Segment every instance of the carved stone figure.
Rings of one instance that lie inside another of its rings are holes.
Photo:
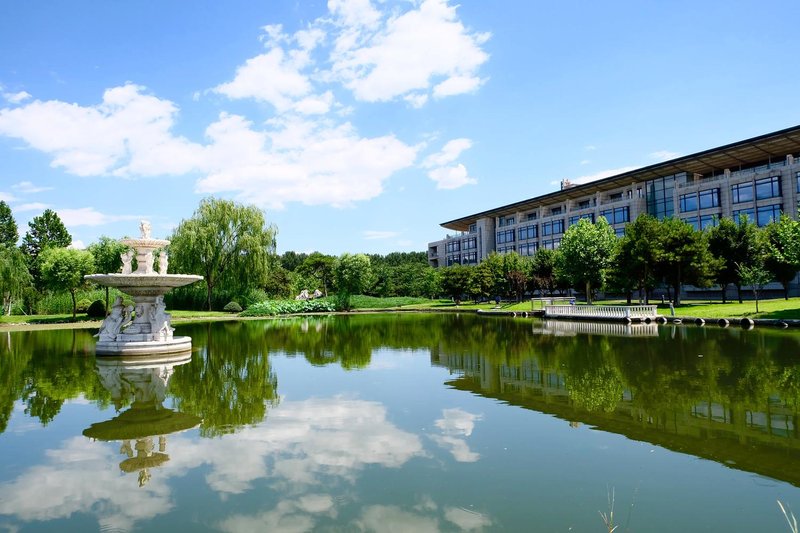
[[[155,305],[151,308],[152,312],[151,319],[151,330],[156,338],[163,341],[172,337],[173,328],[171,328],[171,314],[166,312],[166,306],[163,300],[163,296],[158,296],[155,301]]]
[[[153,267],[154,257],[152,251],[148,251],[144,256],[144,274],[153,274]]]
[[[110,313],[103,322],[97,335],[100,341],[115,341],[123,326],[126,318],[126,313],[123,304],[122,297],[118,296],[115,300]]]
[[[168,263],[168,256],[167,252],[162,250],[159,256],[159,274],[163,275],[167,275]]]
[[[140,220],[140,229],[141,239],[151,239],[151,225],[149,221],[145,220]]]
[[[134,254],[133,250],[129,250],[120,255],[123,264],[121,272],[124,275],[130,275],[132,272],[132,266],[131,264]]]
[[[301,301],[308,300],[310,299],[309,290],[305,289],[300,292],[300,294],[295,297],[295,300]]]
[[[319,289],[316,289],[312,295],[314,299],[319,298],[320,298],[324,295],[323,294]]]

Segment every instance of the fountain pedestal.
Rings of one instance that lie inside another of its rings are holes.
[[[154,251],[166,247],[170,241],[150,238],[150,224],[143,220],[140,226],[142,234],[140,239],[124,239],[119,242],[129,246],[134,250],[122,254],[123,265],[121,273],[86,275],[85,279],[101,285],[116,288],[132,297],[134,304],[126,307],[118,296],[97,335],[96,355],[145,355],[184,352],[191,350],[191,337],[174,337],[170,314],[166,312],[163,296],[171,289],[187,285],[203,279],[202,276],[167,274],[168,258],[163,249],[159,258],[159,273],[153,270]],[[134,254],[138,263],[136,271],[132,273],[131,264]]]

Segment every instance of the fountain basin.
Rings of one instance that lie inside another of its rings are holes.
[[[202,280],[203,276],[179,274],[123,274],[113,273],[111,274],[100,274],[86,275],[85,279],[104,286],[114,287],[131,296],[156,296],[163,295],[172,289],[183,286]]]

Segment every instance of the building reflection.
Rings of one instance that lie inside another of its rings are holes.
[[[102,384],[110,393],[117,410],[130,406],[111,420],[95,423],[83,431],[84,436],[101,441],[121,441],[120,452],[126,458],[120,462],[119,467],[124,473],[138,473],[138,483],[140,487],[145,485],[151,477],[150,469],[159,467],[170,459],[166,452],[168,435],[198,426],[201,421],[200,417],[175,411],[163,406],[169,381],[176,366],[188,363],[191,359],[191,352],[162,356],[138,356],[125,358],[109,357],[96,359],[96,371]]]
[[[643,384],[620,383],[611,405],[587,402],[583,396],[603,396],[604,380],[588,381],[596,390],[575,390],[583,375],[570,374],[569,364],[548,365],[538,356],[532,355],[515,362],[502,362],[500,358],[475,354],[449,354],[436,349],[431,356],[434,365],[446,368],[456,376],[446,384],[454,388],[561,418],[576,428],[584,425],[714,461],[736,469],[753,472],[800,486],[800,440],[797,403],[785,400],[773,393],[766,393],[755,400],[740,400],[728,391],[717,389],[705,399],[699,399],[702,391],[650,390],[650,401],[654,395],[661,398],[657,408],[650,405],[632,390],[643,390]],[[611,358],[605,358],[599,364],[608,365]]]

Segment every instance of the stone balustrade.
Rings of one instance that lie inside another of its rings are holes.
[[[649,318],[652,320],[657,317],[657,307],[652,305],[617,306],[595,305],[545,305],[545,317],[550,318],[573,318],[607,320],[624,320],[628,319],[636,321],[641,321]]]

